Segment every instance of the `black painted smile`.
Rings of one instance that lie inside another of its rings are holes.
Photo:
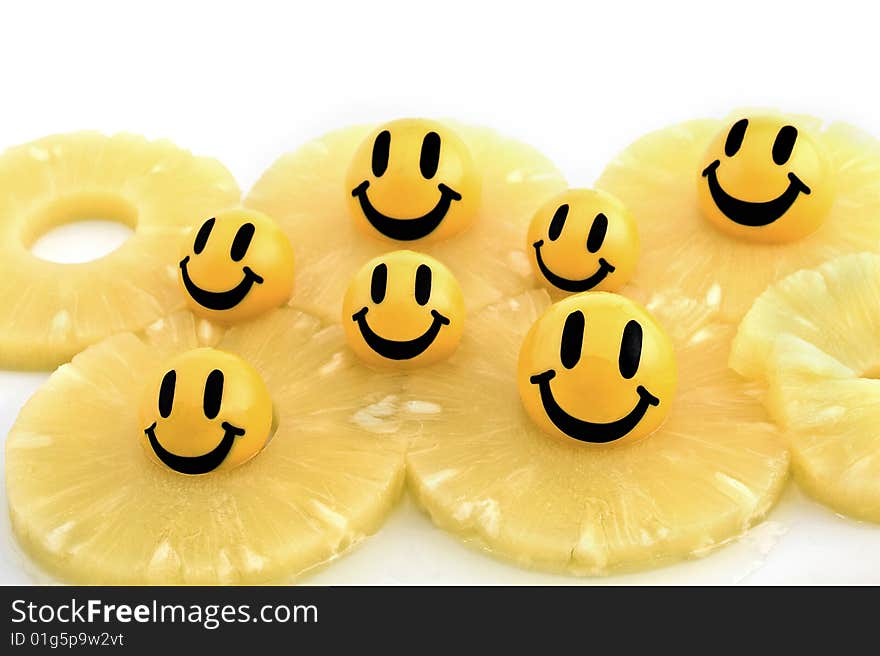
[[[381,337],[372,330],[366,321],[367,307],[365,306],[351,317],[357,323],[363,338],[370,348],[383,357],[394,360],[406,360],[411,359],[419,355],[429,348],[436,338],[443,325],[449,325],[450,320],[436,310],[430,310],[433,320],[431,325],[425,333],[412,340],[401,341],[391,340]]]
[[[254,284],[262,284],[264,279],[247,266],[242,267],[244,276],[240,283],[233,288],[223,292],[213,292],[201,289],[191,279],[188,273],[187,265],[190,258],[186,255],[179,265],[181,269],[184,286],[191,297],[200,305],[212,310],[228,310],[239,304],[247,296]]]
[[[580,280],[574,280],[562,277],[556,274],[549,269],[544,261],[540,250],[545,241],[539,240],[532,244],[536,252],[536,258],[539,269],[546,279],[554,286],[564,291],[571,292],[581,292],[590,290],[604,280],[607,276],[615,270],[615,267],[602,257],[598,259],[599,267],[597,271],[588,277]]]
[[[166,450],[159,442],[155,433],[156,421],[144,431],[155,454],[164,464],[174,470],[184,474],[195,475],[204,474],[214,470],[223,462],[228,455],[233,445],[235,438],[245,435],[245,430],[224,421],[221,426],[224,430],[224,436],[220,443],[209,452],[199,456],[188,457],[174,454]]]
[[[556,427],[568,436],[580,441],[592,443],[610,443],[625,436],[636,427],[650,407],[659,405],[660,400],[654,396],[644,387],[639,385],[636,390],[639,397],[638,403],[628,414],[620,419],[606,423],[595,423],[581,420],[568,414],[557,404],[550,387],[550,382],[556,375],[555,370],[551,369],[530,377],[530,383],[538,385],[542,403],[547,416]]]
[[[799,179],[797,175],[792,172],[788,173],[789,185],[785,192],[773,200],[762,202],[751,202],[741,200],[729,195],[721,186],[717,178],[717,170],[720,164],[720,160],[715,160],[703,171],[702,176],[707,178],[707,183],[713,200],[720,211],[728,218],[737,224],[749,227],[759,227],[769,225],[784,215],[802,193],[808,195],[812,192],[809,187]]]
[[[412,241],[425,237],[436,229],[449,211],[452,201],[460,201],[463,196],[441,182],[438,186],[441,195],[439,200],[432,210],[420,217],[404,219],[389,217],[378,211],[372,204],[366,194],[370,182],[366,180],[352,190],[352,196],[358,199],[364,215],[371,225],[383,235],[389,238],[402,241]]]

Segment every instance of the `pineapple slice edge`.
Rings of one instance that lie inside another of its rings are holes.
[[[832,259],[817,268],[800,271],[771,286],[759,297],[740,325],[731,358],[732,365],[761,382],[766,391],[765,402],[771,415],[783,428],[790,448],[795,479],[810,496],[844,516],[876,523],[880,520],[880,437],[875,428],[880,419],[880,385],[877,366],[880,361],[880,342],[876,332],[880,326],[880,254],[861,253]]]

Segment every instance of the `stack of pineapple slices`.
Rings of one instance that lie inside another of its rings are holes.
[[[727,368],[727,351],[733,329],[711,322],[709,309],[687,300],[665,302],[649,308],[671,335],[679,367],[679,389],[666,424],[637,443],[597,448],[545,434],[526,416],[516,389],[517,353],[527,330],[551,302],[547,293],[534,291],[490,307],[471,317],[460,350],[447,362],[413,373],[408,381],[405,406],[412,421],[421,427],[408,452],[408,472],[416,496],[438,525],[497,554],[527,566],[579,574],[603,574],[658,565],[701,553],[736,537],[765,515],[777,498],[787,477],[788,457],[774,424],[768,422],[751,385]]]
[[[733,238],[718,230],[701,215],[697,200],[697,189],[710,141],[735,119],[753,112],[736,112],[727,120],[694,120],[645,135],[616,157],[603,173],[596,185],[618,197],[635,217],[644,248],[628,293],[644,299],[655,289],[672,291],[697,299],[718,299],[721,319],[739,322],[754,300],[769,284],[804,267],[816,266],[830,258],[860,251],[878,242],[877,216],[880,211],[880,142],[844,123],[825,126],[816,118],[780,115],[809,134],[824,152],[830,166],[830,177],[836,186],[835,201],[821,227],[812,234],[790,243],[773,244]],[[766,146],[767,165],[779,169],[770,159],[770,144]],[[787,179],[778,173],[780,186]]]
[[[84,132],[50,137],[9,149],[0,158],[0,296],[0,368],[50,369],[67,360],[87,346],[120,331],[139,330],[183,305],[177,286],[176,249],[168,249],[195,220],[239,202],[240,192],[231,174],[216,160],[196,157],[166,141],[150,141],[134,135],[122,134],[110,137],[96,133]],[[83,219],[113,219],[129,224],[135,232],[120,248],[100,259],[80,264],[59,264],[37,259],[28,249],[40,235],[60,224]]]
[[[791,449],[795,476],[811,495],[843,514],[880,523],[880,329],[880,255],[858,254],[834,259],[813,270],[802,270],[769,287],[755,302],[741,324],[732,348],[731,366],[744,375],[763,381],[768,386],[767,407],[775,419],[783,426]]]
[[[330,321],[338,321],[345,289],[357,269],[367,261],[396,247],[392,243],[364,236],[354,228],[347,204],[346,172],[358,146],[370,135],[374,127],[362,126],[334,131],[278,159],[261,177],[245,200],[245,205],[274,217],[281,224],[294,247],[297,264],[297,291],[290,304]],[[471,227],[464,233],[435,244],[412,243],[412,247],[435,257],[451,269],[461,285],[469,311],[500,299],[514,295],[534,286],[524,247],[526,230],[534,212],[545,200],[567,188],[562,174],[541,153],[524,144],[501,136],[489,129],[450,124],[468,148],[482,179],[481,205]]]
[[[183,312],[152,325],[144,334],[122,333],[87,349],[57,371],[25,406],[7,439],[6,482],[13,528],[24,546],[49,571],[64,580],[92,584],[174,584],[255,583],[285,580],[331,559],[369,533],[374,532],[395,501],[403,481],[405,436],[395,419],[398,379],[368,371],[346,350],[341,327],[321,328],[316,319],[287,308],[223,333]],[[137,410],[143,385],[171,355],[206,344],[241,356],[261,372],[274,402],[277,430],[262,453],[241,467],[200,477],[186,477],[150,461],[142,442]]]

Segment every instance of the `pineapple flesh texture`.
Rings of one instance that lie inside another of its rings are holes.
[[[549,160],[529,146],[501,136],[489,129],[450,124],[468,146],[482,178],[481,207],[468,231],[436,244],[369,239],[360,233],[349,216],[345,176],[355,150],[372,131],[372,126],[349,127],[330,133],[278,159],[260,178],[245,200],[245,205],[274,217],[289,236],[294,247],[297,264],[297,287],[290,304],[334,323],[340,320],[342,298],[352,277],[361,265],[382,253],[405,247],[424,252],[440,260],[452,270],[462,287],[469,311],[536,286],[526,254],[526,231],[534,212],[549,198],[567,188],[563,176]]]
[[[818,119],[802,116],[791,117],[824,148],[836,183],[836,200],[822,226],[815,233],[792,243],[773,245],[735,239],[714,228],[701,214],[697,202],[697,186],[709,142],[734,119],[756,112],[737,112],[727,120],[694,120],[645,135],[616,157],[603,173],[596,186],[617,196],[630,209],[638,224],[642,245],[639,265],[627,293],[641,299],[653,289],[671,290],[695,299],[718,294],[720,302],[720,318],[738,323],[755,299],[769,284],[799,269],[814,266],[830,258],[880,246],[880,223],[875,219],[880,211],[880,142],[853,127],[839,123],[823,126]]]
[[[880,523],[880,349],[880,256],[865,253],[833,259],[815,270],[800,271],[775,284],[757,299],[740,326],[731,356],[731,365],[745,374],[767,382],[767,407],[784,429],[791,448],[794,474],[799,483],[814,497],[844,515]]]
[[[197,157],[167,141],[150,141],[137,135],[121,134],[109,137],[98,133],[82,132],[50,137],[8,149],[0,158],[0,298],[4,299],[0,320],[0,368],[51,369],[107,335],[125,331],[137,331],[182,306],[183,300],[177,286],[178,241],[190,225],[240,201],[240,192],[234,178],[217,160]],[[28,249],[39,236],[61,224],[84,219],[114,219],[130,225],[135,233],[115,251],[90,262],[70,264],[54,263],[37,258]]]
[[[286,581],[334,558],[378,528],[403,486],[405,442],[396,414],[400,384],[395,377],[368,371],[348,354],[340,327],[321,328],[316,318],[283,308],[255,322],[222,333],[182,312],[159,322],[142,334],[123,333],[99,342],[60,368],[24,407],[6,442],[7,490],[13,529],[28,554],[61,580],[87,584],[247,584]],[[147,455],[136,413],[144,381],[157,372],[167,358],[183,350],[208,344],[241,355],[263,375],[273,399],[277,429],[264,451],[243,466],[227,471],[189,478],[155,463]]]
[[[534,291],[489,307],[471,319],[461,350],[449,361],[411,376],[404,397],[408,416],[419,428],[407,456],[410,483],[416,497],[437,525],[490,552],[524,566],[579,575],[599,575],[654,567],[701,554],[740,535],[767,513],[782,492],[790,461],[776,428],[767,418],[752,385],[726,367],[730,328],[711,320],[712,311],[684,298],[656,297],[648,306],[674,339],[679,370],[679,389],[669,418],[655,433],[633,444],[597,448],[543,434],[523,411],[515,384],[518,350],[526,331],[551,301],[545,292]]]

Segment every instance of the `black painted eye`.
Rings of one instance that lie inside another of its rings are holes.
[[[584,336],[585,319],[582,311],[573,311],[566,319],[563,330],[561,342],[560,357],[561,362],[566,369],[571,369],[577,364],[580,359]]]
[[[377,177],[381,177],[387,169],[389,159],[391,136],[389,130],[384,130],[377,135],[374,144],[372,154],[372,168],[373,174]]]
[[[205,221],[199,230],[194,241],[193,250],[195,254],[199,254],[204,250],[215,223],[215,218],[212,217]]]
[[[569,212],[569,204],[562,204],[556,210],[551,220],[548,231],[548,236],[551,241],[555,241],[560,235],[563,228]]]
[[[255,233],[255,226],[251,223],[244,223],[238,230],[232,244],[230,251],[230,255],[232,260],[237,262],[242,260],[246,254]]]
[[[630,379],[637,373],[640,362],[642,348],[643,330],[640,324],[634,320],[630,320],[626,325],[623,331],[619,356],[619,370],[623,379]]]
[[[748,119],[740,119],[730,128],[725,145],[725,154],[729,157],[733,156],[740,150],[749,123]]]
[[[774,162],[778,165],[783,165],[790,159],[798,134],[797,129],[790,125],[786,125],[779,130],[772,149],[772,155]]]
[[[430,299],[432,283],[432,270],[427,264],[422,264],[417,268],[415,280],[415,297],[418,304],[424,306]]]
[[[608,219],[603,213],[599,213],[595,217],[587,239],[587,250],[591,253],[596,253],[601,247],[606,237],[608,226]]]
[[[386,294],[388,273],[387,264],[381,263],[374,268],[371,279],[371,299],[376,304],[381,303],[384,299]]]
[[[208,375],[205,386],[203,405],[204,414],[209,419],[214,419],[218,414],[220,410],[222,399],[224,383],[224,374],[219,370],[215,369]]]
[[[172,410],[176,384],[176,374],[175,370],[170,370],[163,377],[160,387],[158,402],[158,406],[160,414],[164,419],[171,415]]]
[[[432,179],[437,171],[439,163],[441,143],[441,137],[435,132],[430,132],[424,137],[421,149],[420,160],[420,168],[422,176],[426,179]]]

